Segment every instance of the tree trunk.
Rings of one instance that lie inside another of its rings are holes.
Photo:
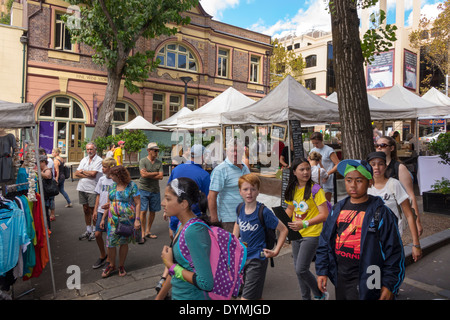
[[[114,110],[117,100],[120,83],[122,76],[121,74],[117,74],[114,70],[108,70],[108,81],[105,93],[105,97],[101,107],[99,111],[93,134],[91,140],[94,141],[98,137],[105,137],[109,127],[113,119]]]
[[[372,129],[364,73],[363,60],[359,31],[359,20],[356,5],[357,1],[341,0],[335,0],[331,2],[335,8],[330,7],[331,15],[334,61],[340,120],[342,133],[343,151],[343,159],[365,159],[370,152],[374,151],[372,133]]]

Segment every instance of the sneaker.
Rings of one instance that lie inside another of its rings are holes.
[[[91,232],[89,236],[88,241],[92,241],[96,240],[95,236],[95,232]]]
[[[87,231],[84,232],[84,233],[79,236],[79,240],[82,240],[89,239],[91,233]]]
[[[72,207],[72,203],[70,203],[64,206],[67,208],[71,208]]]
[[[105,263],[107,258],[107,254],[105,257],[106,258],[101,259],[103,258],[98,258],[98,259],[92,267],[94,269],[96,269],[102,267]]]
[[[315,295],[314,300],[329,300],[329,294],[328,292],[324,292],[321,297],[316,296]]]

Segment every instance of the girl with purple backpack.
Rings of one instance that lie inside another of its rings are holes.
[[[311,177],[311,166],[307,159],[303,158],[295,158],[292,164],[290,178],[285,193],[285,201],[288,206],[286,210],[287,215],[293,220],[288,224],[289,228],[300,233],[302,237],[301,239],[292,241],[292,250],[294,261],[294,265],[302,295],[302,300],[311,300],[311,291],[316,300],[324,300],[328,298],[328,293],[322,293],[318,288],[316,279],[310,270],[310,266],[316,252],[323,223],[327,219],[329,212],[329,207],[324,190],[314,183]]]
[[[191,210],[192,204],[198,203],[203,214],[201,219],[208,225],[210,224],[206,219],[207,200],[205,195],[200,191],[197,185],[192,179],[186,178],[179,178],[171,181],[166,188],[164,198],[161,204],[167,216],[176,216],[180,221],[178,231],[174,237],[171,246],[164,246],[161,256],[164,264],[169,270],[171,280],[165,282],[156,299],[164,299],[171,286],[173,300],[202,300],[209,299],[208,292],[212,290],[214,282],[210,260],[211,240],[209,235],[207,226],[201,223],[193,224],[183,233],[187,248],[192,259],[193,269],[190,264],[184,257],[187,254],[181,252],[179,243],[180,239],[180,233],[191,220],[198,217]]]

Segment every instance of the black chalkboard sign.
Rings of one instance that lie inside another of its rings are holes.
[[[291,138],[293,142],[293,146],[294,158],[305,157],[304,153],[302,135],[302,131],[301,124],[299,120],[290,120],[290,125],[291,131],[292,133],[290,138]]]
[[[284,194],[285,196],[285,191],[287,188],[288,183],[289,181],[290,173],[290,169],[283,169],[282,172],[282,176],[281,195],[281,206],[285,209],[287,208],[287,204],[285,203],[285,199]]]

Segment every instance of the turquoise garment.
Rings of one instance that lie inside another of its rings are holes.
[[[26,232],[26,225],[25,216],[22,210],[18,208],[17,204],[12,201],[1,202],[6,205],[10,209],[0,209],[0,276],[15,267],[18,261],[20,249],[21,250],[31,242]]]
[[[195,280],[196,285],[191,284],[183,280],[172,277],[171,283],[172,285],[172,300],[205,300],[209,299],[206,291],[212,290],[214,283],[213,277],[210,264],[210,255],[211,241],[209,233],[206,227],[198,224],[193,224],[185,232],[186,245],[187,243],[196,272]],[[174,261],[184,268],[193,272],[193,269],[190,267],[188,262],[182,257],[179,246],[178,236],[173,246]]]
[[[26,171],[26,169],[21,167],[18,171],[16,180],[16,184],[19,184],[28,182],[28,174]],[[26,185],[17,186],[17,191],[27,190],[28,188],[28,184]]]
[[[25,216],[26,224],[26,231],[28,236],[31,240],[35,238],[36,234],[33,224],[34,224],[34,220],[28,203],[28,200],[24,195],[19,198],[21,201]],[[31,273],[33,269],[36,264],[36,260],[35,251],[30,245],[27,250],[23,254],[23,274],[25,275]]]

